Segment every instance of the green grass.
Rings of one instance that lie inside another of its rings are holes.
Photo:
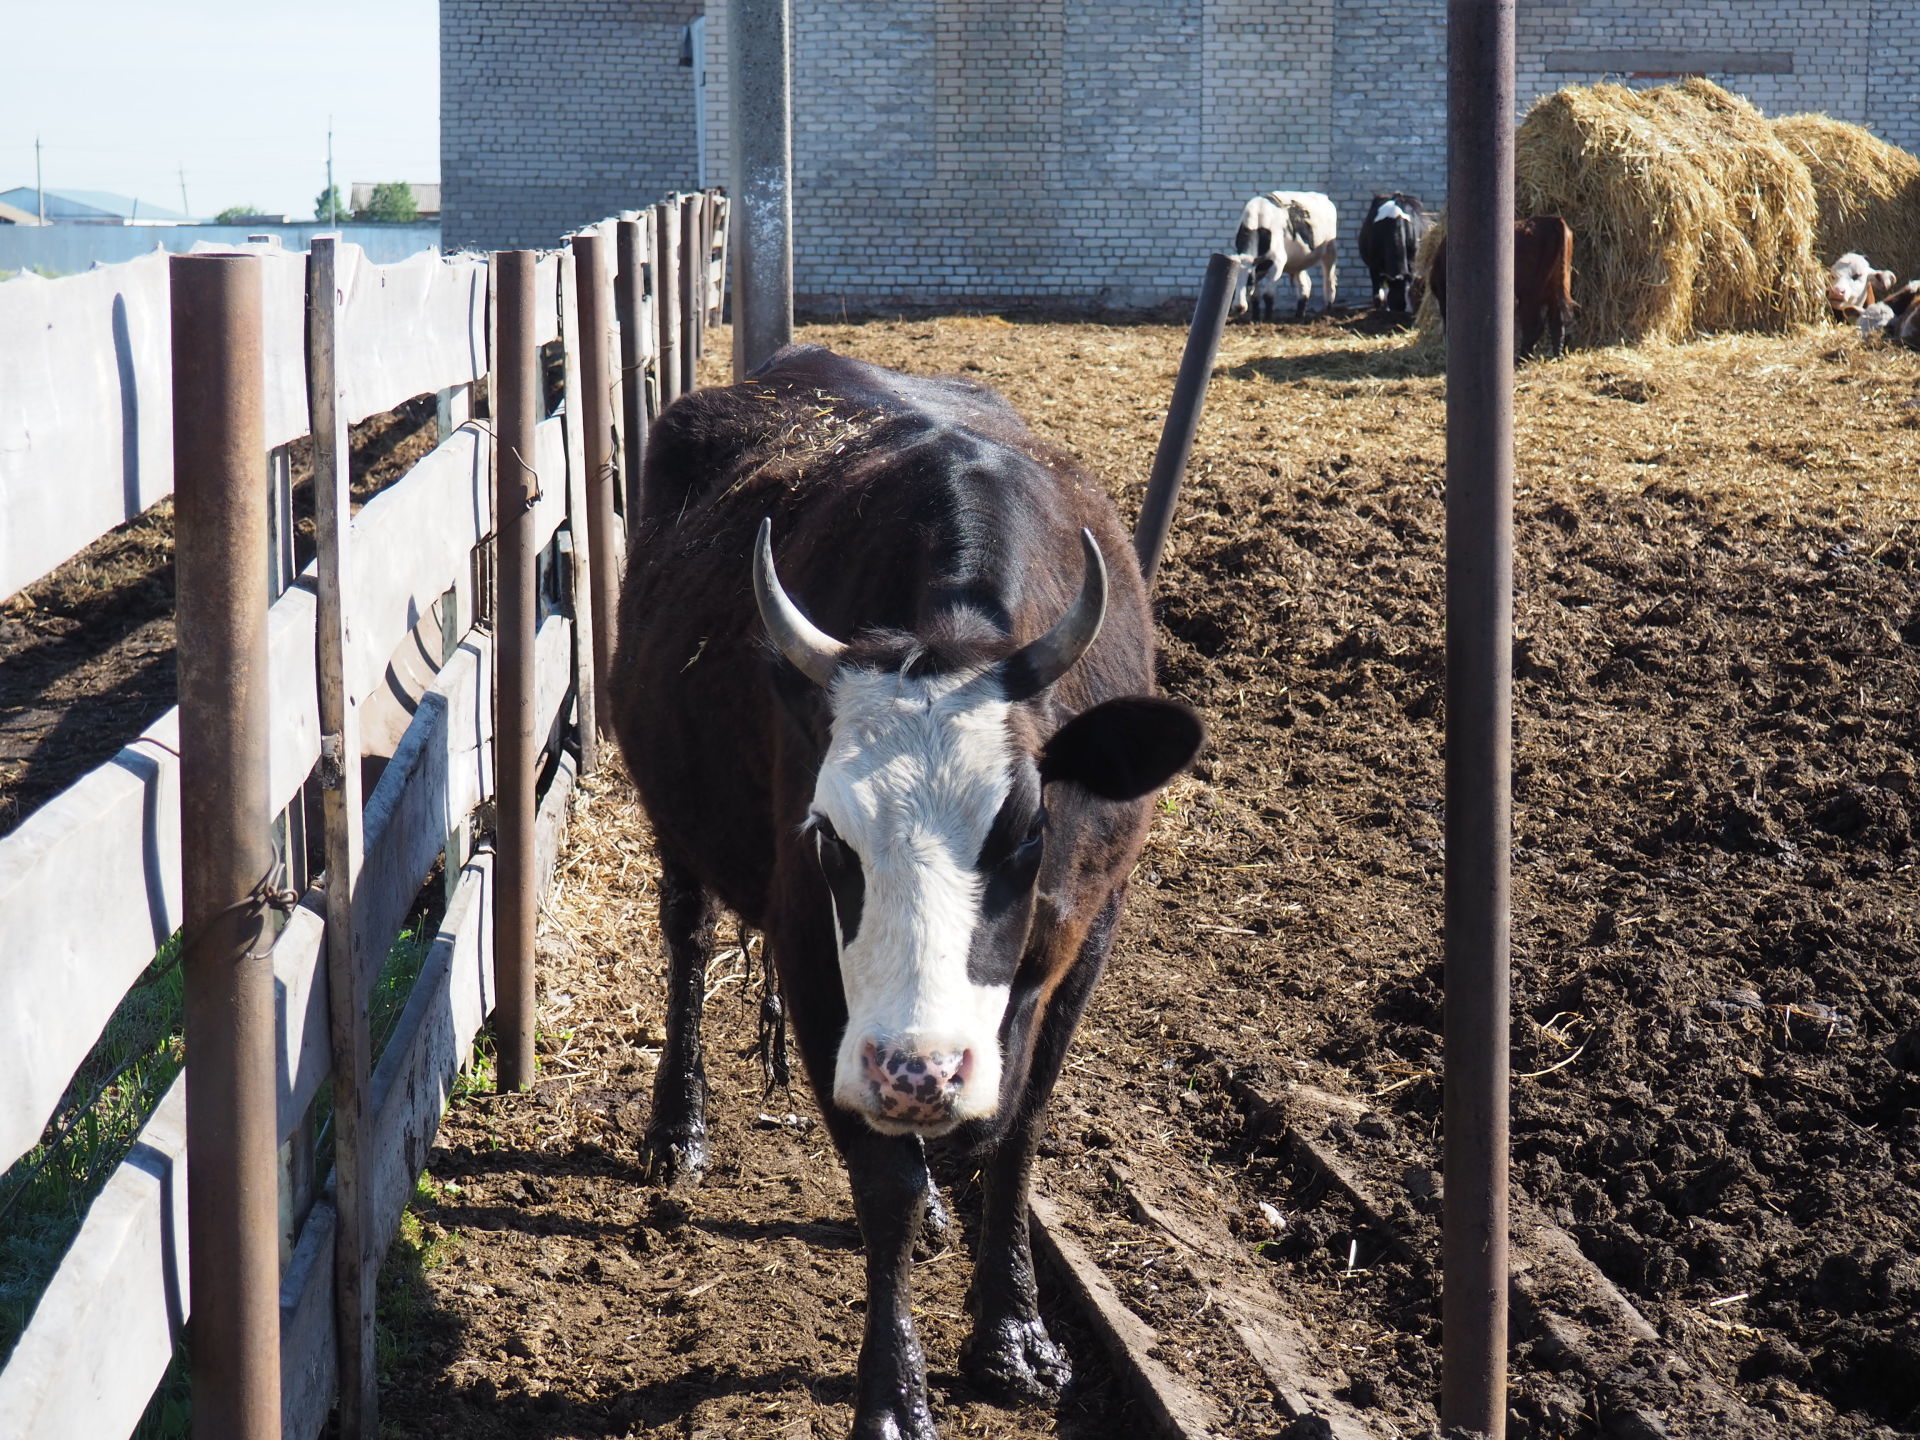
[[[38,1144],[0,1176],[0,1367],[5,1364],[92,1204],[181,1069],[183,978],[176,964],[179,935],[168,941],[110,1018],[99,1041],[75,1075]],[[368,1003],[375,1058],[391,1038],[438,930],[438,912],[419,913],[393,943]],[[186,1347],[180,1346],[135,1433],[135,1440],[182,1440],[190,1431],[190,1384]],[[416,1276],[435,1266],[448,1237],[425,1241],[417,1217],[408,1212],[393,1251]],[[483,1056],[459,1078],[459,1094],[492,1089],[491,1060]],[[330,1085],[315,1101],[316,1130],[325,1128],[330,1112]],[[396,1334],[405,1330],[409,1292],[398,1289]],[[330,1152],[317,1161],[322,1174],[331,1166]],[[410,1262],[402,1252],[410,1245],[418,1254]]]
[[[446,1264],[459,1248],[460,1237],[457,1231],[442,1230],[422,1220],[419,1209],[437,1207],[446,1192],[425,1171],[417,1178],[415,1191],[382,1264],[376,1290],[376,1364],[382,1381],[389,1379],[397,1366],[423,1344],[433,1326],[436,1307],[425,1276]]]
[[[165,945],[107,1023],[102,1036],[74,1076],[39,1143],[0,1176],[0,1364],[11,1353],[44,1288],[73,1239],[94,1198],[125,1155],[184,1061],[181,1037],[182,977],[174,962],[180,943],[177,935]]]

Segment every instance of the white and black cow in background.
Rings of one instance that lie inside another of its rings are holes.
[[[900,375],[815,348],[787,348],[742,383],[684,395],[654,423],[624,594],[612,684],[617,734],[655,833],[669,977],[667,1028],[647,1137],[650,1165],[662,1179],[695,1177],[708,1163],[700,1015],[717,910],[725,906],[767,937],[785,1007],[828,1131],[846,1164],[869,1265],[853,1434],[866,1440],[934,1440],[921,1350],[908,1297],[911,1250],[935,1199],[922,1141],[946,1135],[986,1167],[963,1370],[990,1391],[1029,1401],[1058,1394],[1069,1368],[1037,1311],[1027,1225],[1028,1179],[1045,1108],[1112,938],[1158,790],[1196,755],[1203,729],[1189,708],[1153,696],[1152,621],[1132,546],[1101,486],[983,385]]]
[[[1374,195],[1358,232],[1358,252],[1369,270],[1375,307],[1397,314],[1408,314],[1419,305],[1414,262],[1420,242],[1434,224],[1416,196],[1399,192]]]
[[[1336,234],[1337,216],[1332,200],[1319,192],[1273,192],[1249,200],[1245,205],[1235,239],[1235,251],[1243,263],[1230,308],[1230,315],[1272,320],[1280,277],[1293,277],[1297,290],[1295,318],[1303,317],[1313,289],[1308,267],[1318,264],[1324,276],[1323,311],[1333,306],[1337,298]]]

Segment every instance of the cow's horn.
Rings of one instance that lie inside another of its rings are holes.
[[[753,566],[753,582],[758,611],[769,633],[782,654],[807,677],[823,687],[829,683],[848,647],[818,628],[799,611],[780,583],[771,554],[771,518],[764,518],[758,533]]]
[[[1107,573],[1102,554],[1090,530],[1081,529],[1085,568],[1082,587],[1072,607],[1049,631],[1007,659],[1000,668],[1010,699],[1026,699],[1053,684],[1071,669],[1100,633],[1107,601]]]

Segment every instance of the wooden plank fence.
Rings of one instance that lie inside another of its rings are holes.
[[[492,431],[466,415],[465,390],[490,372],[487,259],[425,255],[383,267],[339,245],[333,251],[338,427],[437,392],[444,420],[438,446],[339,528],[341,611],[352,636],[339,672],[350,705],[402,688],[414,713],[360,810],[362,860],[350,907],[362,997],[438,860],[449,874],[447,911],[391,1038],[365,1078],[369,1124],[360,1163],[374,1263],[389,1243],[472,1039],[492,1009],[495,860],[475,818],[494,793],[494,650],[486,553],[494,527]],[[0,991],[0,1170],[32,1150],[121,1000],[182,922],[178,711],[171,711],[0,840],[0,930],[10,946]],[[0,287],[0,596],[8,597],[170,492],[174,481],[167,259],[158,255],[52,282],[24,275]],[[552,873],[580,753],[592,757],[592,678],[585,473],[577,391],[583,346],[602,346],[615,430],[656,413],[663,390],[655,297],[699,294],[698,327],[718,322],[723,294],[727,200],[683,195],[591,226],[609,260],[598,277],[607,332],[582,336],[574,261],[561,249],[537,255],[534,344],[562,343],[566,397],[534,430],[537,548],[573,577],[539,622],[532,661],[536,734],[561,738],[536,824],[538,886]],[[188,1314],[185,1117],[187,1064],[91,1207],[0,1377],[0,1434],[96,1439],[132,1431],[170,1360]],[[286,1196],[280,1345],[283,1435],[308,1440],[324,1427],[338,1384],[334,1247],[340,1221],[328,1183]],[[312,1148],[314,1100],[332,1073],[324,894],[314,874],[290,877],[305,894],[272,944],[278,1016],[277,1131],[283,1146]],[[268,614],[271,804],[298,812],[322,755],[316,563],[279,593]],[[267,446],[274,450],[307,433],[308,256],[261,249]],[[656,275],[651,237],[689,215],[702,238],[684,274]],[[618,273],[619,220],[640,221],[639,276]],[[432,618],[453,641],[414,665]],[[616,472],[633,450],[614,434]],[[632,478],[616,474],[615,495],[632,495]],[[283,1186],[303,1168],[282,1158]]]

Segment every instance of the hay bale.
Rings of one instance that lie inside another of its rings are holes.
[[[1580,308],[1577,336],[1585,345],[1685,338],[1698,333],[1725,330],[1781,331],[1817,319],[1823,310],[1824,282],[1812,251],[1818,211],[1808,167],[1778,139],[1758,109],[1703,79],[1638,91],[1612,84],[1567,87],[1535,103],[1516,136],[1516,198],[1519,214],[1562,214],[1576,233],[1574,297]]]
[[[1893,270],[1902,280],[1920,274],[1920,158],[1882,140],[1861,127],[1821,114],[1800,114],[1772,120],[1774,134],[1807,165],[1813,183],[1819,215],[1815,246],[1817,259],[1825,266],[1847,252],[1862,253],[1878,268]]]

